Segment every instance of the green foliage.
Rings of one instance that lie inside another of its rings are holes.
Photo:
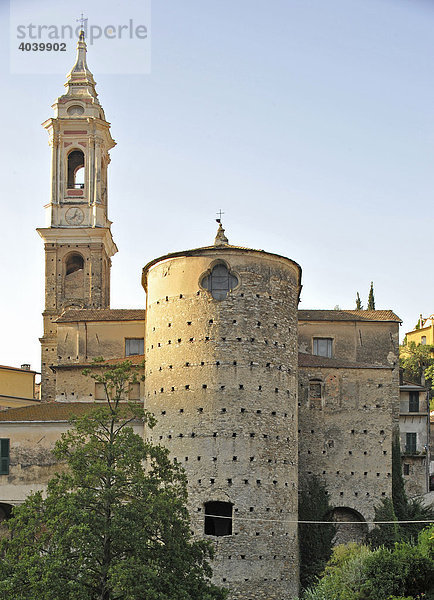
[[[398,520],[406,520],[408,501],[407,494],[406,496],[404,481],[402,473],[402,467],[401,452],[399,434],[399,430],[395,430],[393,435],[392,446],[392,499],[394,512]]]
[[[427,506],[423,505],[419,499],[415,498],[409,500],[405,491],[405,487],[402,472],[401,454],[399,436],[398,432],[395,432],[392,444],[392,499],[394,512],[398,521],[414,521],[414,523],[399,523],[399,540],[404,541],[409,541],[417,539],[419,532],[426,527],[426,523],[418,523],[417,521],[434,521],[434,509],[433,505]]]
[[[403,370],[403,376],[406,381],[409,381],[420,385],[423,374],[426,380],[434,381],[434,346],[418,344],[412,341],[403,346],[400,347],[400,366]]]
[[[363,306],[360,297],[359,292],[357,292],[356,299],[356,310],[363,310]]]
[[[330,521],[332,508],[329,502],[329,497],[326,489],[318,478],[312,476],[303,480],[299,497],[299,521],[324,521],[325,525],[319,524],[300,523],[299,528],[300,574],[300,582],[303,589],[312,584],[317,577],[323,570],[332,552],[332,542],[336,532],[336,526]]]
[[[314,587],[305,592],[302,600],[410,600],[422,598],[429,600],[434,599],[434,561],[433,557],[434,527],[430,527],[420,535],[418,544],[398,543],[391,548],[382,547],[372,550],[362,545],[352,544],[336,547],[323,576]]]
[[[369,541],[371,547],[376,548],[383,546],[387,548],[394,548],[395,543],[399,541],[399,528],[394,510],[393,503],[390,498],[385,498],[380,505],[375,508],[374,522],[389,521],[393,521],[393,523],[380,523],[373,528],[368,537]]]
[[[73,426],[56,445],[55,455],[67,467],[49,482],[46,497],[39,493],[32,494],[22,506],[17,508],[9,522],[10,538],[2,540],[0,568],[0,598],[19,600],[135,600],[221,600],[226,593],[210,583],[211,570],[207,560],[213,555],[207,543],[193,541],[186,506],[186,478],[180,467],[170,461],[167,449],[145,442],[131,427],[133,420],[142,419],[147,427],[153,427],[154,419],[137,403],[121,402],[132,382],[136,381],[141,373],[128,361],[111,368],[101,367],[101,374],[93,375],[107,390],[107,402],[94,405],[87,415],[74,420]]]
[[[374,292],[373,283],[371,280],[371,284],[368,299],[367,310],[375,310],[375,303]]]
[[[365,558],[369,555],[369,550],[366,546],[353,543],[350,544],[337,546],[334,550],[331,558],[325,570],[324,575],[314,587],[306,591],[303,600],[342,600],[358,600],[360,588],[363,582],[363,566]]]

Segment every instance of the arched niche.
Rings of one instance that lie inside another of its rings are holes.
[[[335,507],[331,514],[332,519],[336,524],[336,534],[334,540],[334,545],[343,544],[350,542],[354,542],[361,543],[365,541],[368,530],[368,526],[363,516],[357,511],[348,507]]]

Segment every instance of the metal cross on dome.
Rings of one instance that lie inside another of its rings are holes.
[[[219,210],[216,214],[220,217],[216,219],[217,224],[218,223],[221,224],[221,218],[223,214],[226,214],[220,210],[222,209],[219,209]]]
[[[83,13],[81,13],[81,17],[78,19],[76,19],[76,21],[81,23],[81,30],[84,31],[85,29],[86,24],[88,20],[86,17],[85,19]]]

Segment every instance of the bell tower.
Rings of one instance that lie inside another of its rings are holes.
[[[107,170],[110,160],[109,151],[115,144],[95,89],[95,80],[86,63],[86,46],[83,30],[78,38],[76,62],[67,76],[66,93],[58,98],[53,106],[54,116],[43,123],[43,127],[48,131],[51,150],[51,200],[46,206],[46,227],[36,229],[44,241],[45,253],[45,309],[43,313],[44,332],[41,341],[41,367],[42,399],[48,401],[55,400],[55,375],[50,366],[57,362],[57,332],[56,319],[68,308],[100,309],[109,308],[110,300],[110,276],[111,258],[117,251],[110,229],[111,222],[108,218]]]

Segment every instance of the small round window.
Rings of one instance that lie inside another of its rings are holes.
[[[230,273],[226,266],[223,264],[219,263],[212,269],[211,273],[203,278],[201,282],[201,286],[209,291],[214,299],[219,300],[224,300],[227,296],[228,293],[238,285],[238,278]]]
[[[71,105],[73,106],[68,107],[67,112],[68,115],[73,116],[79,116],[83,114],[84,113],[84,109],[82,106],[78,105]]]

